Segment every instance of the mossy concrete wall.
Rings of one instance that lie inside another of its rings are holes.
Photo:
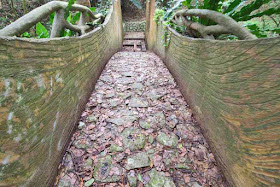
[[[146,22],[144,21],[140,21],[138,22],[124,22],[124,31],[127,32],[145,32]]]
[[[219,164],[224,172],[226,177],[231,185],[240,187],[261,186],[280,186],[280,37],[245,41],[216,41],[212,40],[196,39],[184,37],[172,30],[164,27],[162,24],[157,25],[153,19],[153,13],[155,9],[154,0],[151,0],[147,5],[147,24],[146,37],[149,50],[153,51],[162,58],[176,80],[184,96],[191,106],[200,125],[214,152]],[[165,33],[170,36],[170,42],[167,48],[163,46],[162,37]]]
[[[114,2],[113,8],[107,18],[103,27],[98,28],[91,32],[81,37],[73,38],[39,39],[0,38],[0,186],[52,186],[60,162],[70,137],[72,133],[98,78],[106,63],[114,53],[121,49],[123,37],[122,28],[122,20],[120,0]]]

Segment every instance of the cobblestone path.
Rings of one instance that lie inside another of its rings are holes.
[[[111,58],[98,81],[80,121],[65,155],[59,169],[56,185],[61,186],[149,186],[157,187],[190,186],[198,187],[205,186],[227,186],[216,164],[214,157],[193,116],[191,110],[179,91],[178,87],[168,70],[163,63],[155,54],[148,52],[131,52],[123,51],[116,54]]]

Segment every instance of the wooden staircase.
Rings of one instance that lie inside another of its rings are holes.
[[[129,51],[140,52],[138,51],[146,52],[145,37],[144,32],[126,32],[125,37],[124,35],[123,50],[128,51]]]

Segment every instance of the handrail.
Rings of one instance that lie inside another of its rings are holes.
[[[78,32],[81,35],[85,34],[91,27],[90,25],[86,25],[85,19],[87,15],[94,20],[93,24],[104,21],[104,16],[101,14],[97,14],[91,11],[88,7],[81,5],[75,4],[71,6],[71,11],[80,11],[81,13],[80,20],[78,25],[74,25],[66,21],[64,17],[64,13],[66,8],[67,8],[68,4],[67,2],[56,1],[52,1],[45,4],[33,10],[27,14],[23,16],[1,30],[0,31],[0,36],[12,36],[19,35],[30,29],[33,26],[51,14],[51,13],[56,12],[52,28],[50,38],[59,37],[62,30],[66,28],[72,31]]]

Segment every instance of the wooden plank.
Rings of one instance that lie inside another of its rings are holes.
[[[145,38],[144,32],[126,32],[124,38],[126,40],[144,40]]]

